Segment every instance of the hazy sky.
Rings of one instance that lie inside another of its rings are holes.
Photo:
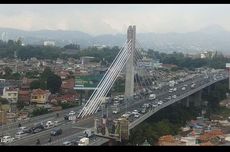
[[[199,30],[199,29],[213,24],[217,24],[230,31],[230,5],[226,4],[166,4],[93,4],[22,4],[0,4],[0,27],[7,27],[28,30],[53,29],[54,30],[58,29],[67,30],[79,30],[93,35],[104,34],[109,34],[124,33],[129,25],[134,23],[137,27],[137,33],[148,32],[155,32],[159,33],[172,32],[187,32]]]

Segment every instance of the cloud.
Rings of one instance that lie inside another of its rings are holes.
[[[140,4],[133,5],[131,4],[127,5],[123,4],[116,5],[106,4],[96,5],[72,4],[60,5],[56,4],[46,5],[42,4],[36,5],[28,4],[30,5],[20,4],[8,5],[0,4],[0,27],[7,27],[28,30],[53,29],[54,30],[58,29],[67,30],[78,30],[95,35],[102,34],[107,34],[126,33],[127,27],[131,24],[135,24],[137,27],[137,32],[156,32],[160,33],[173,32],[185,32],[194,31],[212,24],[218,24],[230,31],[230,21],[227,19],[230,18],[230,5],[203,5],[195,4],[191,5],[163,4],[159,5],[155,4],[150,5]]]

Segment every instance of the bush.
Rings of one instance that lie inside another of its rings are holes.
[[[49,113],[48,109],[44,108],[38,108],[34,109],[32,113],[31,112],[32,117],[33,117],[45,114]]]

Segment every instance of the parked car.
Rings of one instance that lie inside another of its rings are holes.
[[[63,134],[62,133],[62,129],[60,128],[56,128],[52,130],[50,134],[52,135],[50,136],[55,136]]]

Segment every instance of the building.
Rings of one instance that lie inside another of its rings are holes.
[[[18,88],[16,88],[4,87],[3,92],[2,98],[8,99],[7,100],[11,103],[17,103],[18,99]]]
[[[44,46],[55,46],[55,42],[53,41],[44,41]]]
[[[86,56],[80,58],[81,64],[87,64],[94,59],[94,57]]]
[[[203,58],[201,59],[206,58],[213,58],[217,53],[218,52],[209,51],[205,51],[202,53],[200,53],[200,58]]]
[[[71,78],[73,79],[63,80],[62,83],[61,88],[62,92],[67,93],[73,93],[74,92],[75,80],[76,79]]]
[[[48,102],[48,98],[51,93],[47,90],[37,89],[33,89],[31,95],[30,101],[31,103],[40,104],[46,104]]]
[[[30,91],[26,90],[19,90],[18,97],[18,101],[28,104],[30,103]]]

